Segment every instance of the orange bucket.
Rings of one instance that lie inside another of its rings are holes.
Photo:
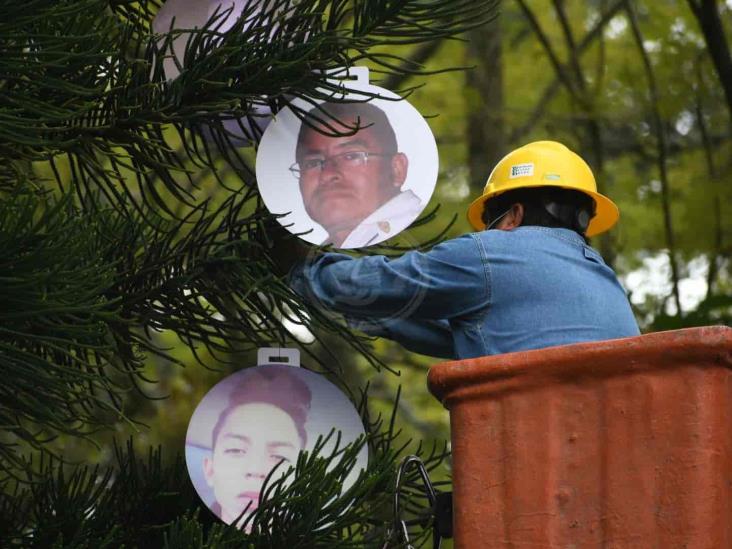
[[[719,326],[655,333],[637,337],[556,347],[445,363],[434,366],[428,376],[429,389],[450,412],[453,460],[454,547],[470,549],[507,548],[732,548],[732,328]]]

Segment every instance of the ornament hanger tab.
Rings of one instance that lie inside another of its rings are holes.
[[[280,364],[298,367],[300,366],[300,350],[293,348],[285,348],[276,347],[272,348],[262,348],[258,349],[257,362],[257,366],[272,364]]]
[[[353,82],[364,85],[369,85],[369,68],[365,66],[355,66],[353,67],[340,67],[326,71],[330,83],[335,84],[340,84],[345,81]]]

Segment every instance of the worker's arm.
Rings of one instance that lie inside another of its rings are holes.
[[[349,324],[369,335],[387,338],[397,342],[410,351],[429,356],[451,359],[456,358],[451,330],[448,320],[417,320],[406,318],[408,319],[397,319],[381,322],[363,322],[353,319],[349,319]]]
[[[314,302],[350,317],[377,319],[441,320],[478,314],[485,310],[490,298],[489,285],[489,273],[482,259],[479,246],[469,234],[459,238],[445,242],[424,253],[413,251],[391,260],[383,256],[373,256],[356,259],[344,254],[327,253],[306,264],[297,265],[291,275],[291,284],[297,292]]]

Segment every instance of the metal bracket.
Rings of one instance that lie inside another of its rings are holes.
[[[409,535],[407,522],[401,518],[401,508],[400,499],[403,479],[409,467],[416,467],[422,481],[428,501],[431,507],[431,513],[433,517],[433,549],[440,549],[441,539],[448,539],[452,537],[452,492],[440,492],[435,490],[422,460],[417,456],[412,455],[406,457],[402,462],[397,472],[394,499],[394,519],[392,527],[389,531],[383,549],[387,549],[392,537],[396,534],[398,541],[405,543],[406,549],[413,549]]]
[[[436,491],[436,497],[433,509],[434,515],[434,531],[433,535],[443,539],[451,539],[453,536],[453,513],[452,492],[444,492]]]

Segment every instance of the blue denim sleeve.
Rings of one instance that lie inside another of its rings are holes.
[[[412,318],[388,320],[364,323],[356,321],[348,322],[354,327],[369,335],[387,338],[397,342],[410,351],[429,356],[451,359],[456,358],[451,330],[448,320],[417,320]]]
[[[381,256],[373,256],[356,259],[344,254],[332,253],[323,254],[309,264],[300,265],[293,270],[290,281],[294,290],[316,304],[348,316],[371,319],[441,320],[467,315],[485,308],[490,298],[489,283],[477,244],[468,234],[442,243],[427,252],[411,251],[394,260]]]

